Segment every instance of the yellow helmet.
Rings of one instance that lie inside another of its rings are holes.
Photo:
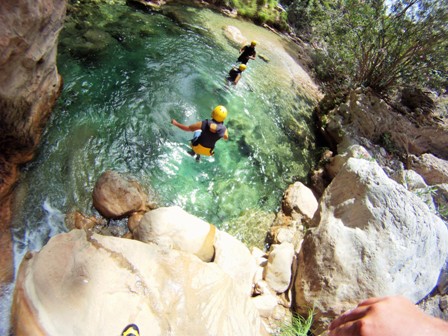
[[[216,121],[219,122],[223,122],[226,118],[228,113],[226,108],[220,104],[213,109],[211,117]]]
[[[257,45],[257,41],[253,40],[252,42],[251,40],[251,46],[256,46]]]
[[[239,70],[242,71],[246,70],[247,66],[244,64],[240,64],[239,66]]]

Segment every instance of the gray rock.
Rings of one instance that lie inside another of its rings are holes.
[[[403,170],[405,169],[394,172],[392,175],[392,179],[404,186],[407,190],[412,191],[418,189],[424,188],[428,187],[424,180],[419,174],[412,170]]]
[[[423,154],[418,157],[414,155],[409,155],[409,167],[407,168],[414,170],[423,177],[427,184],[430,185],[448,183],[448,161],[443,160],[431,154]]]
[[[322,313],[321,326],[325,326],[333,317],[350,308],[365,297],[395,294],[401,294],[416,302],[426,296],[434,287],[447,256],[448,246],[448,231],[442,220],[433,214],[420,199],[386,176],[382,169],[375,162],[350,158],[328,187],[321,199],[319,216],[315,217],[319,225],[306,235],[299,255],[297,275],[295,283],[296,301],[300,313],[305,313],[308,308],[313,306]]]

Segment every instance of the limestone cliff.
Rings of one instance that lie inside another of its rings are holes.
[[[6,0],[0,2],[0,244],[3,248],[0,257],[0,283],[11,281],[13,272],[11,263],[12,249],[11,238],[9,227],[11,216],[10,206],[12,189],[18,177],[18,167],[31,159],[42,132],[43,127],[59,94],[62,85],[62,81],[56,67],[56,48],[58,35],[63,25],[66,5],[65,0],[20,0],[16,1]]]

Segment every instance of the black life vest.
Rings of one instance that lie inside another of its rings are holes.
[[[251,56],[255,56],[256,52],[254,47],[250,45],[248,45],[243,48],[243,51],[239,58],[243,59],[247,59]]]
[[[231,81],[235,81],[238,75],[242,73],[242,71],[237,68],[233,68],[229,71],[229,75],[228,80]]]
[[[201,130],[203,131],[199,137],[192,145],[195,146],[199,144],[204,147],[212,149],[214,148],[216,142],[224,136],[226,132],[226,126],[222,123],[217,122],[214,120],[207,119],[202,121]],[[212,129],[216,131],[214,133]]]

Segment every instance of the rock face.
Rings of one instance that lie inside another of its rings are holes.
[[[44,125],[59,94],[62,82],[56,67],[56,47],[58,35],[64,21],[66,1],[62,0],[41,0],[31,1],[0,1],[0,160],[0,243],[2,250],[0,257],[0,283],[11,280],[12,275],[11,260],[11,246],[9,229],[11,193],[13,185],[18,178],[17,165],[25,163],[31,159],[35,148],[38,142]]]
[[[427,184],[432,185],[439,184],[448,183],[448,161],[442,160],[431,154],[424,154],[419,157],[412,155],[409,157],[410,166],[409,168],[415,171],[423,177]]]
[[[247,295],[243,295],[237,288],[234,281],[214,263],[206,263],[191,254],[174,250],[161,250],[158,246],[131,240],[97,235],[86,235],[85,231],[75,230],[69,233],[57,235],[39,252],[25,258],[19,270],[13,305],[13,326],[15,335],[118,335],[128,323],[137,323],[142,335],[259,335],[261,326],[259,314]]]
[[[114,171],[106,171],[98,179],[93,191],[93,205],[105,218],[119,218],[131,214],[131,213],[145,210],[147,202],[147,196],[142,190],[140,185],[135,181],[125,177]]]
[[[390,145],[400,152],[418,155],[429,152],[443,159],[448,159],[448,134],[447,129],[439,125],[417,127],[404,116],[394,111],[382,100],[370,92],[366,92],[352,91],[346,104],[342,104],[335,110],[330,113],[328,123],[326,129],[332,138],[340,145],[345,142],[350,141],[346,138],[355,137],[362,137],[373,140],[379,139],[386,134],[390,137]],[[344,131],[341,131],[339,126],[342,122]],[[345,133],[345,138],[341,137],[341,133]]]
[[[298,259],[298,269],[295,283],[296,301],[300,313],[306,313],[307,308],[315,306],[317,310],[323,314],[322,325],[328,323],[335,315],[352,308],[365,297],[398,294],[404,295],[416,302],[429,293],[437,283],[438,277],[447,257],[448,245],[448,231],[443,221],[432,213],[427,206],[416,196],[386,176],[384,172],[376,163],[361,159],[350,158],[329,185],[321,199],[319,212],[314,219],[316,228],[306,235]]]

